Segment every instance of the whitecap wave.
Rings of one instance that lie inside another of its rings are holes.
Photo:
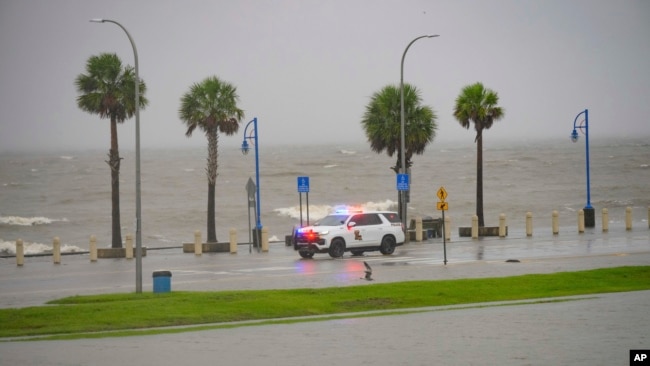
[[[396,210],[396,202],[388,199],[384,201],[378,202],[369,201],[365,203],[359,204],[342,205],[338,204],[334,205],[309,205],[309,210],[310,222],[313,218],[317,220],[337,210],[351,207],[357,209],[357,208],[366,211],[392,211]],[[293,219],[300,219],[301,214],[299,205],[295,206],[283,208],[279,208],[272,210],[279,215],[289,217]],[[307,211],[305,206],[303,206],[302,215],[304,220],[306,219]]]
[[[310,220],[313,218],[319,219],[323,217],[332,212],[333,206],[327,205],[309,205],[309,214]],[[289,217],[293,219],[300,219],[301,216],[300,205],[290,207],[273,209],[273,211],[277,213],[281,216]],[[306,219],[307,215],[307,211],[306,206],[303,206],[302,215],[303,219]]]
[[[340,165],[337,164],[328,164],[330,165],[325,165],[324,168],[327,168],[325,169],[336,167]]]
[[[24,252],[25,255],[31,255],[52,253],[53,247],[41,243],[23,242]],[[5,241],[0,238],[0,254],[7,255],[16,255],[16,241]],[[72,253],[81,252],[85,251],[81,248],[73,245],[66,244],[62,244],[60,249],[62,253]]]
[[[352,150],[347,150],[343,149],[338,152],[345,155],[353,155],[357,153],[356,151]]]
[[[79,247],[74,245],[65,244],[61,246],[61,253],[71,253],[84,252],[85,250]]]
[[[68,220],[66,218],[60,219],[53,219],[45,217],[30,217],[8,216],[0,216],[0,224],[9,225],[22,226],[45,225],[61,221],[67,222]]]
[[[75,158],[72,156],[67,156],[63,155],[65,156],[60,156],[60,159],[67,160],[71,160]]]

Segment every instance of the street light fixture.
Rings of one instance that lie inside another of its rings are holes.
[[[256,233],[258,248],[262,247],[261,246],[260,235],[262,227],[260,216],[260,195],[259,172],[259,161],[258,140],[258,136],[257,119],[256,116],[253,120],[249,121],[245,127],[244,133],[244,137],[241,148],[242,153],[245,155],[249,152],[250,148],[247,140],[252,140],[255,150],[256,178]],[[247,135],[248,129],[252,122],[254,128],[251,130],[250,135]]]
[[[401,165],[400,170],[402,174],[406,174],[407,171],[406,166],[406,161],[405,154],[406,156],[405,137],[405,122],[404,99],[404,87],[403,83],[404,67],[404,60],[407,52],[413,43],[420,39],[437,37],[440,35],[423,35],[412,40],[407,46],[402,56],[401,63],[400,88],[400,145]],[[406,223],[407,203],[407,198],[408,191],[404,190],[405,191],[400,191],[402,204],[400,215],[402,219],[402,226],[405,233],[407,229]]]
[[[587,203],[583,210],[584,213],[585,227],[595,227],[595,211],[591,204],[590,197],[590,171],[589,148],[588,113],[588,109],[586,109],[580,113],[574,118],[573,130],[571,134],[571,141],[575,143],[579,140],[578,129],[585,135],[586,157],[586,181]],[[578,118],[584,113],[584,119],[578,126],[577,124]]]
[[[133,39],[125,27],[116,21],[108,19],[91,19],[90,22],[101,23],[107,22],[115,24],[121,28],[126,34],[133,48],[135,69],[135,110],[136,154],[136,235],[136,293],[142,293],[142,244],[141,221],[141,191],[140,168],[140,135],[139,112],[139,86],[140,80],[139,76],[138,57],[136,46]]]

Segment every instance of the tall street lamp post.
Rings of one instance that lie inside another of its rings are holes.
[[[586,109],[580,113],[574,118],[573,130],[571,134],[571,139],[574,143],[578,141],[579,137],[577,130],[578,128],[585,135],[586,157],[586,183],[587,203],[583,210],[585,227],[595,227],[595,209],[592,207],[590,199],[590,171],[589,148],[588,113],[588,109]],[[578,119],[584,113],[584,119],[578,126],[577,123]]]
[[[103,23],[107,22],[115,24],[121,28],[126,34],[133,48],[135,69],[135,110],[136,154],[136,224],[135,222],[136,230],[136,293],[142,293],[142,244],[141,221],[141,191],[140,168],[140,135],[139,112],[139,86],[140,80],[139,76],[138,57],[136,46],[133,39],[125,27],[116,21],[107,19],[91,19],[90,22]]]
[[[405,128],[404,92],[403,78],[404,72],[404,60],[407,52],[413,43],[420,39],[437,37],[440,35],[423,35],[412,40],[407,46],[403,53],[401,61],[400,82],[400,151],[401,163],[400,170],[403,175],[407,173],[406,163]],[[407,230],[406,222],[407,208],[407,199],[408,191],[406,190],[401,191],[401,200],[402,202],[400,215],[402,219],[403,230]]]
[[[246,155],[250,149],[249,144],[247,140],[253,140],[252,143],[255,148],[256,183],[256,236],[257,240],[258,248],[261,247],[260,235],[262,227],[260,216],[260,193],[259,170],[259,159],[257,117],[253,118],[253,120],[249,121],[245,127],[244,133],[244,137],[241,148],[242,153]],[[250,135],[247,134],[248,129],[252,122],[253,128],[250,133]]]

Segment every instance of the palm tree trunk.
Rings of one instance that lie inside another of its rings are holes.
[[[483,160],[482,153],[483,149],[482,138],[482,129],[477,132],[477,178],[476,201],[476,214],[478,217],[478,223],[479,227],[484,227],[483,199]]]
[[[215,184],[209,182],[208,187],[208,195],[207,232],[208,237],[207,238],[207,242],[217,242],[216,231],[215,201]]]
[[[120,213],[119,177],[120,163],[121,158],[119,156],[118,146],[117,125],[116,120],[112,119],[111,122],[111,148],[109,152],[109,161],[107,161],[111,170],[111,190],[112,218],[112,233],[111,248],[122,248],[121,232]]]
[[[214,128],[207,131],[206,135],[208,139],[208,157],[206,173],[208,178],[208,196],[207,229],[207,242],[217,242],[216,229],[215,200],[215,191],[218,163],[218,132],[216,128]]]

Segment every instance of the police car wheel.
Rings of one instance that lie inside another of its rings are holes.
[[[385,255],[389,255],[394,253],[396,245],[396,242],[394,237],[390,236],[385,236],[382,240],[380,247],[380,252]]]
[[[342,257],[345,251],[345,244],[343,240],[341,239],[334,239],[331,243],[329,249],[329,255],[333,258],[337,258]]]

